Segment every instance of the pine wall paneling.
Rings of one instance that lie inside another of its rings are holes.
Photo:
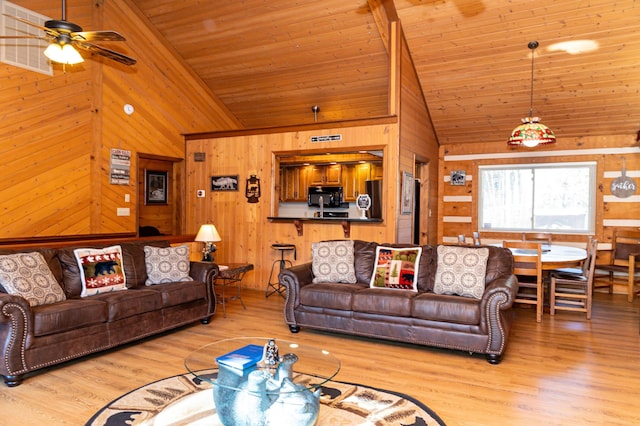
[[[440,149],[438,240],[448,243],[456,243],[458,235],[463,234],[470,238],[473,232],[479,228],[477,221],[477,204],[478,190],[475,178],[479,165],[558,162],[573,161],[597,161],[596,223],[596,237],[599,242],[599,262],[607,261],[608,254],[605,250],[610,249],[614,229],[621,227],[631,229],[640,229],[640,190],[636,189],[636,194],[628,198],[618,198],[612,195],[610,187],[612,181],[620,176],[624,157],[626,165],[626,175],[634,179],[637,186],[640,182],[640,149],[631,136],[590,137],[562,139],[560,135],[555,145],[528,149],[507,147],[506,142],[494,143],[454,145],[444,145]],[[483,232],[483,242],[499,242],[505,239],[521,239],[521,233],[495,232]],[[556,234],[553,241],[585,247],[587,239],[586,235]],[[451,170],[464,170],[468,176],[465,186],[450,186],[449,178]],[[621,287],[615,291],[627,291]]]
[[[421,243],[436,243],[437,229],[435,220],[429,220],[429,210],[430,208],[434,219],[437,214],[437,190],[435,185],[432,189],[428,182],[437,182],[438,172],[437,166],[417,169],[416,163],[427,163],[431,165],[436,165],[438,156],[438,142],[417,76],[410,53],[407,48],[406,41],[401,36],[400,77],[400,109],[399,113],[400,123],[399,150],[400,168],[398,180],[401,181],[401,171],[407,171],[413,174],[414,178],[421,178],[421,184],[424,189],[421,195],[421,230],[423,234],[420,238]],[[414,213],[410,215],[400,215],[398,222],[398,242],[412,242]],[[419,176],[420,170],[429,170],[430,176]],[[398,199],[398,213],[400,213],[400,203]]]
[[[87,29],[113,29],[125,35],[127,42],[105,45],[135,57],[139,62],[131,68],[107,60],[86,58],[84,63],[71,67],[54,66],[54,76],[48,76],[0,63],[0,102],[3,108],[3,119],[0,123],[0,153],[5,161],[0,180],[0,238],[131,232],[136,232],[137,203],[135,158],[138,152],[184,158],[184,133],[205,130],[238,128],[239,124],[213,94],[183,64],[129,0],[107,0],[95,2],[68,2],[67,19]],[[132,151],[131,181],[129,185],[110,185],[108,173],[111,147]],[[60,18],[60,3],[31,0],[13,0],[16,4],[56,19]],[[131,217],[117,217],[117,207],[130,207]],[[135,107],[135,114],[125,115],[122,108],[127,102]],[[124,204],[124,194],[131,194],[131,203]]]
[[[217,244],[216,262],[249,262],[255,264],[255,270],[249,274],[243,284],[248,287],[261,289],[265,287],[272,263],[279,254],[270,247],[274,243],[295,243],[298,250],[296,264],[311,260],[311,242],[330,239],[345,239],[342,226],[335,222],[304,223],[303,236],[299,236],[293,222],[270,221],[267,217],[277,216],[279,179],[277,155],[294,151],[336,152],[372,148],[384,150],[383,180],[395,182],[383,194],[383,224],[352,224],[350,238],[384,242],[394,242],[397,211],[394,201],[398,197],[395,175],[398,171],[396,149],[398,137],[398,124],[387,124],[337,128],[330,128],[328,123],[323,129],[285,132],[187,140],[186,157],[186,205],[187,233],[195,233],[201,223],[214,223],[223,240]],[[210,178],[214,175],[239,175],[239,191],[210,192]],[[244,194],[246,180],[253,173],[261,179],[261,197],[259,203],[249,204]],[[311,143],[309,136],[336,134],[344,135],[341,142]],[[194,152],[205,152],[206,162],[193,162]],[[196,198],[197,189],[206,189],[206,198]]]

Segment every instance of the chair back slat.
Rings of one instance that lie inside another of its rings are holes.
[[[542,265],[542,243],[530,241],[504,241],[502,246],[511,250],[514,260],[514,274],[518,277],[519,289],[514,302],[520,303],[536,305],[536,321],[541,323],[543,311],[543,298]],[[536,277],[533,281],[521,279],[525,277]]]
[[[640,232],[636,231],[629,231],[619,230],[614,234],[614,238],[612,244],[613,249],[612,260],[612,265],[625,266],[629,266],[629,254],[640,253]]]

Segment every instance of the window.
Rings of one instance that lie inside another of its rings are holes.
[[[554,163],[530,165],[479,166],[479,199],[478,208],[479,228],[486,231],[494,230],[505,231],[557,231],[565,233],[595,233],[595,224],[596,162],[583,162],[581,163]]]

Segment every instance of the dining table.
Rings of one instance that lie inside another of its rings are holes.
[[[542,253],[541,258],[543,270],[553,270],[561,268],[568,268],[580,266],[587,256],[587,250],[577,247],[554,244],[542,244]],[[514,254],[523,255],[531,254],[533,257],[536,251],[523,249],[515,249],[511,249]],[[503,246],[499,243],[494,246]]]

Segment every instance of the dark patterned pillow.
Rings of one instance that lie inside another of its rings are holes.
[[[489,252],[489,248],[475,248],[459,246],[449,246],[441,245],[437,247],[438,261],[434,287],[434,292],[440,294],[453,294],[481,299],[484,293],[486,269]]]
[[[145,285],[151,285],[164,283],[188,281],[194,281],[189,275],[190,269],[190,249],[188,245],[184,244],[176,247],[162,247],[144,246],[147,279]]]
[[[81,297],[89,296],[102,293],[114,291],[126,290],[126,279],[123,266],[121,246],[117,245],[98,249],[92,248],[80,248],[73,251],[78,263],[81,274],[82,288]]]
[[[28,301],[30,306],[35,306],[49,304],[62,301],[66,299],[64,292],[50,270],[44,257],[38,252],[31,252],[29,253],[19,253],[0,256],[0,284],[8,294],[18,295],[24,298]]]
[[[313,283],[325,282],[340,283],[357,283],[356,279],[354,261],[354,240],[339,240],[337,241],[331,241],[312,243],[312,261]]]
[[[421,247],[400,248],[379,246],[376,249],[376,258],[374,266],[374,272],[371,278],[370,285],[371,288],[382,288],[408,290],[417,291],[417,280],[422,249]]]

